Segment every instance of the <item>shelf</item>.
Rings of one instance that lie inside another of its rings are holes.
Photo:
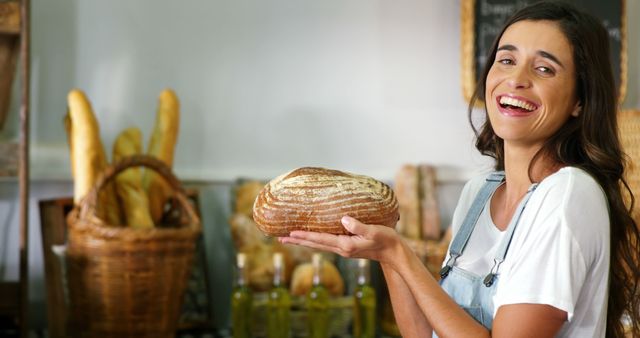
[[[5,34],[10,34],[19,35],[21,30],[20,9],[20,3],[16,1],[8,1],[4,2],[0,2],[0,33]]]
[[[18,180],[19,192],[17,199],[19,203],[19,236],[8,240],[17,240],[19,245],[19,278],[17,282],[0,282],[0,335],[5,336],[9,334],[23,338],[28,338],[28,309],[29,305],[28,288],[28,270],[29,234],[28,228],[29,190],[29,144],[30,50],[30,31],[29,26],[30,0],[0,2],[0,129],[2,127],[10,105],[11,93],[15,76],[19,75],[20,83],[19,89],[20,95],[19,110],[20,132],[18,141],[0,141],[0,178],[6,177]]]
[[[19,144],[14,142],[15,143],[0,143],[0,177],[17,177],[18,173]]]

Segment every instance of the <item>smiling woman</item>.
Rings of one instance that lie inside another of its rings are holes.
[[[543,183],[567,168],[577,168],[590,176],[606,199],[603,214],[608,214],[608,221],[598,224],[587,206],[591,205],[587,196],[572,200],[566,194],[563,201],[571,200],[573,205],[567,205],[567,214],[590,213],[581,224],[566,224],[573,233],[588,232],[589,235],[574,235],[580,248],[580,260],[591,257],[596,251],[607,261],[606,274],[600,276],[600,286],[593,288],[593,280],[580,278],[581,282],[573,286],[581,292],[566,312],[568,323],[564,324],[560,332],[564,336],[602,336],[623,337],[621,319],[624,312],[632,319],[634,336],[640,334],[638,323],[640,306],[637,292],[639,269],[638,229],[630,214],[630,207],[625,205],[621,188],[631,193],[624,178],[624,161],[617,131],[617,108],[607,32],[598,20],[567,5],[543,2],[523,9],[510,18],[489,51],[488,61],[471,101],[470,108],[477,100],[484,100],[488,119],[478,129],[474,126],[477,137],[476,145],[480,153],[496,158],[496,170],[505,170],[507,176],[520,164],[518,171],[527,175],[530,181]],[[589,311],[591,318],[600,318],[590,331],[578,331],[580,309],[585,307],[584,297],[592,299],[603,296],[596,290],[603,285],[609,285],[609,292],[599,305],[591,303],[589,307],[598,311]],[[491,202],[491,215],[496,223],[509,218],[510,198],[506,188],[497,190]],[[513,97],[532,104],[534,109],[525,113],[507,103]],[[608,223],[604,237],[596,241],[583,238],[597,234],[590,232]],[[593,275],[598,266],[586,265],[591,267],[586,273]],[[566,276],[556,271],[556,275],[575,279],[574,272]],[[575,268],[575,257],[567,267]],[[545,246],[537,242],[538,252]],[[563,257],[551,257],[545,259],[556,260]],[[473,110],[469,108],[470,121]],[[591,244],[592,250],[586,249]]]
[[[465,100],[470,100],[487,58],[487,52],[495,38],[500,31],[502,25],[525,1],[501,0],[463,0],[461,4],[462,74],[463,79],[462,83]],[[633,15],[628,16],[629,13],[635,13],[632,9],[632,2],[621,0],[604,1],[594,0],[565,0],[596,16],[603,23],[609,34],[609,41],[612,58],[613,73],[618,93],[618,98],[621,103],[625,99],[627,82],[627,31],[632,31],[632,27],[626,27],[633,21]]]
[[[535,143],[538,147],[556,131],[572,116],[577,116],[581,107],[576,94],[575,67],[572,55],[571,45],[555,21],[540,21],[524,20],[515,23],[508,28],[501,37],[494,62],[487,76],[485,94],[487,111],[495,133],[507,143]]]
[[[609,53],[607,32],[597,19],[563,2],[537,2],[518,11],[508,20],[490,49],[485,67],[469,106],[469,119],[477,136],[476,147],[482,154],[495,158],[495,172],[474,178],[464,187],[452,221],[453,239],[441,271],[439,286],[406,243],[389,227],[362,223],[350,217],[342,217],[342,223],[352,236],[296,231],[280,240],[335,252],[348,257],[362,257],[380,261],[389,290],[396,318],[403,337],[445,336],[462,337],[624,337],[621,319],[629,315],[633,337],[640,336],[639,319],[640,234],[621,193],[623,188],[630,192],[624,179],[624,158],[617,133],[616,97]],[[484,101],[484,111],[473,110],[476,101]],[[476,111],[483,115],[479,120],[471,117]]]

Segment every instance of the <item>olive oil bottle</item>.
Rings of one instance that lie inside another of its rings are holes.
[[[308,337],[313,338],[329,338],[329,295],[327,290],[323,285],[321,279],[322,267],[323,263],[321,254],[315,253],[312,257],[312,264],[314,272],[312,282],[312,287],[307,296],[306,302],[307,302]]]
[[[290,318],[291,302],[291,297],[285,285],[284,280],[285,268],[283,262],[283,257],[282,253],[274,253],[273,258],[274,271],[273,286],[269,293],[267,312],[267,338],[285,338],[290,337],[290,332],[291,322]]]
[[[357,282],[357,286],[354,291],[354,313],[353,338],[371,338],[375,337],[376,329],[375,319],[376,313],[376,295],[375,290],[370,283],[370,270],[369,261],[366,259],[358,259]]]
[[[231,299],[232,325],[233,338],[250,338],[251,336],[252,308],[253,296],[246,277],[246,255],[243,253],[237,253],[236,270],[236,280]]]

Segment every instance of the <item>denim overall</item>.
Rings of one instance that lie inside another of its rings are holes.
[[[527,193],[518,206],[510,222],[497,250],[493,266],[489,272],[484,278],[473,273],[454,266],[456,260],[463,252],[478,219],[483,209],[496,189],[504,180],[504,172],[497,172],[490,175],[477,195],[452,243],[449,252],[450,257],[440,272],[441,278],[440,285],[454,301],[475,319],[491,331],[494,311],[493,298],[499,276],[498,272],[500,265],[504,260],[518,222],[523,211],[533,191],[537,188],[537,183],[530,186]]]

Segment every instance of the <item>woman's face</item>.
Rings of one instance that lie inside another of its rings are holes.
[[[517,22],[508,27],[500,39],[495,59],[487,76],[485,97],[488,114],[495,133],[508,144],[516,146],[540,147],[544,141],[558,130],[571,116],[580,112],[576,93],[575,70],[572,47],[556,22],[550,21],[534,21],[526,20]]]

